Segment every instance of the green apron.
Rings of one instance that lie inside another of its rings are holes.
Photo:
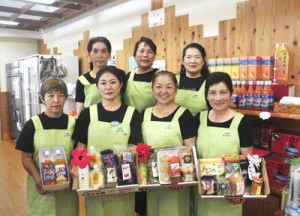
[[[76,191],[69,190],[65,191],[56,191],[46,195],[40,195],[37,191],[35,186],[35,182],[32,176],[28,174],[27,181],[26,206],[27,216],[74,216],[79,215],[79,200]],[[73,148],[74,143],[72,139],[72,135],[74,130],[75,122],[75,118],[70,116],[68,122],[68,129],[43,129],[43,127],[39,117],[35,115],[32,119],[35,128],[34,141],[34,149],[35,149],[33,157],[35,163],[38,167],[39,161],[39,148],[44,147],[63,145],[66,153],[67,161],[69,161],[71,156],[71,152]]]
[[[152,146],[152,148],[176,146],[182,146],[183,142],[180,129],[179,120],[178,120],[185,110],[185,108],[181,107],[178,109],[171,122],[151,121],[152,107],[145,110],[144,119],[142,125],[142,131],[144,142]],[[187,187],[181,190],[167,190],[169,189],[152,190],[147,192],[147,216],[189,216],[189,188]]]
[[[98,103],[102,101],[102,99],[98,89],[96,83],[91,84],[84,76],[85,75],[81,75],[78,79],[84,86],[84,92],[85,96],[84,107],[86,108],[90,106]]]
[[[213,127],[208,127],[207,124],[208,111],[203,111],[200,115],[200,125],[198,130],[197,147],[197,154],[198,158],[220,158],[224,154],[240,154],[240,143],[238,131],[238,127],[243,116],[243,115],[237,112],[229,128]],[[194,188],[195,202],[194,208],[195,210],[195,216],[216,216],[220,215],[225,216],[242,216],[242,205],[235,205],[231,204],[225,199],[201,199],[198,192],[198,188],[196,187]]]
[[[184,89],[178,89],[175,97],[174,102],[178,105],[185,107],[190,110],[190,111],[193,115],[194,116],[198,113],[204,110],[208,110],[205,98],[205,81],[200,88],[199,91],[195,91]],[[180,79],[180,75],[176,75],[177,80],[179,86]]]
[[[113,147],[117,145],[123,145],[127,146],[131,131],[130,130],[130,123],[134,112],[134,108],[129,106],[128,107],[124,117],[123,122],[118,124],[119,125],[114,126],[109,122],[104,122],[98,121],[98,114],[97,105],[90,106],[90,117],[91,121],[88,130],[88,142],[87,146],[93,145],[98,152],[107,149],[113,150]],[[90,196],[86,197],[86,208],[87,216],[117,216],[121,215],[128,216],[134,216],[135,197],[135,193],[128,193],[126,194],[122,194],[99,196]]]
[[[126,89],[124,95],[124,100],[125,104],[135,107],[139,112],[149,107],[154,106],[156,102],[154,97],[152,93],[152,83],[148,82],[134,81],[134,76],[138,69],[136,69],[132,71],[131,70],[129,78],[127,82]],[[160,71],[158,69],[156,73]]]

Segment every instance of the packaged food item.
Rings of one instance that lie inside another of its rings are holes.
[[[240,57],[239,62],[239,79],[243,80],[247,80],[248,78],[248,57],[246,56],[242,57]]]
[[[66,161],[65,160],[61,154],[61,152],[58,148],[56,151],[55,160],[55,169],[56,183],[58,184],[62,184],[68,182],[67,175]]]
[[[253,178],[252,183],[251,190],[251,194],[254,195],[261,195],[261,193],[263,185],[263,178]]]
[[[99,167],[103,166],[102,165],[102,160],[100,159],[100,155],[96,150],[94,147],[95,146],[90,146],[89,149],[89,154],[92,158],[92,160],[90,164],[91,167],[93,168],[95,164]]]
[[[91,173],[91,188],[103,188],[104,186],[104,176],[102,171],[98,166],[97,164],[94,164],[94,167]]]
[[[239,61],[240,61],[239,57],[234,57],[236,58],[232,58],[231,61],[231,78],[236,80],[240,78],[240,72]]]
[[[216,175],[208,175],[201,177],[201,183],[202,189],[201,187],[202,191],[202,195],[217,195],[217,182]]]
[[[159,168],[160,166],[159,173],[159,180],[161,184],[169,184],[171,183],[171,179],[170,175],[171,171],[170,164],[170,158],[167,152],[163,152],[161,150],[158,154],[159,160]]]
[[[171,175],[171,180],[172,184],[177,184],[175,183],[181,182],[180,164],[180,161],[178,156],[176,155],[174,155],[170,157],[170,161]]]
[[[228,179],[234,195],[243,195],[245,191],[245,187],[244,180],[243,176],[239,173],[233,173],[233,175],[232,173]]]
[[[109,165],[105,167],[106,175],[106,187],[116,187],[117,179],[116,170],[115,166],[113,166]]]
[[[45,158],[42,164],[42,173],[44,184],[45,185],[52,185],[56,184],[55,167],[55,165],[53,161],[51,160],[50,155],[50,151],[45,151]]]
[[[148,171],[148,184],[158,184],[159,182],[158,163],[157,165],[157,153],[154,151],[150,157],[149,156],[148,163],[148,167],[147,165]]]
[[[285,43],[279,43],[281,44],[276,43],[276,55],[275,59],[276,65],[276,75],[275,79],[279,82],[284,83],[288,82],[288,81],[289,75],[288,77],[289,71],[288,73],[289,65],[289,53],[287,49],[284,44]]]

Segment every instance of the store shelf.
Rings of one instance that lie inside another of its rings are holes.
[[[291,119],[296,120],[300,120],[300,114],[286,113],[277,113],[279,112],[270,111],[271,117],[278,118]],[[236,109],[234,110],[243,114],[248,115],[259,116],[259,114],[263,111],[247,110],[240,109]]]

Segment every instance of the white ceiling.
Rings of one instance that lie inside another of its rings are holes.
[[[67,20],[75,17],[97,8],[104,6],[107,4],[118,0],[57,0],[50,5],[37,3],[32,1],[20,0],[0,0],[0,20],[18,22],[19,24],[14,26],[8,25],[0,24],[0,29],[13,29],[17,30],[38,31],[42,29],[46,29],[61,23]]]

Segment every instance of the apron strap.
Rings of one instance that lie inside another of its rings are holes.
[[[178,110],[176,112],[172,120],[172,122],[176,122],[174,121],[178,122],[178,120],[182,114],[183,114],[186,109],[186,108],[180,106]]]
[[[150,122],[151,120],[151,116],[153,107],[148,107],[150,108],[146,108],[144,112],[144,117],[143,121],[146,122]]]
[[[134,75],[137,71],[138,68],[135,69],[130,72],[128,81],[133,81]]]
[[[203,110],[200,114],[200,127],[203,126],[205,126],[206,128],[207,124],[208,112],[206,109],[204,112]]]
[[[82,75],[80,76],[79,76],[78,80],[84,85],[90,85],[91,83],[85,78],[86,77]]]
[[[33,122],[35,130],[43,130],[44,129],[41,122],[40,118],[39,118],[37,114],[36,116],[34,116],[31,118]]]
[[[135,109],[134,107],[128,106],[124,117],[122,123],[130,123]]]
[[[67,129],[69,130],[74,128],[76,120],[76,118],[72,116],[68,116],[68,125]]]
[[[179,87],[180,81],[180,74],[177,74],[176,77],[178,85]]]
[[[96,103],[95,105],[93,105],[89,107],[90,111],[90,120],[93,121],[98,121],[98,108]]]
[[[230,129],[234,129],[238,128],[239,123],[240,125],[241,120],[244,116],[244,115],[240,113],[236,113],[236,114],[233,119],[230,126]]]

